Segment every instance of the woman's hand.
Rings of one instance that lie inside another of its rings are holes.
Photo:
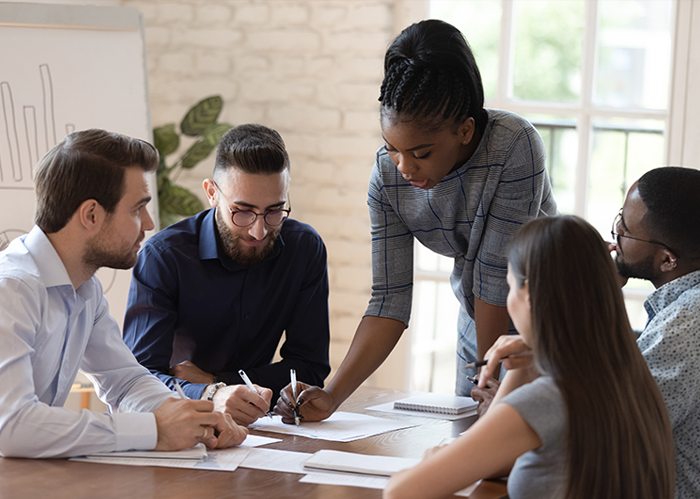
[[[501,362],[503,362],[504,367],[509,370],[528,368],[532,366],[532,352],[529,346],[527,346],[520,335],[502,335],[496,341],[486,353],[485,358],[489,362],[480,370],[478,387],[482,388],[486,388],[487,380],[493,378],[495,373]]]
[[[333,400],[331,394],[317,386],[312,386],[301,382],[297,382],[297,407],[303,422],[312,422],[324,420],[333,414]],[[294,424],[294,407],[291,384],[285,387],[281,390],[280,395],[275,407],[274,412],[282,417],[282,421],[287,424]]]

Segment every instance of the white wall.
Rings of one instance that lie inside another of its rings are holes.
[[[331,357],[334,370],[339,366],[368,303],[371,283],[371,261],[368,213],[366,201],[368,179],[376,150],[382,143],[378,120],[378,99],[385,49],[396,34],[407,25],[422,18],[426,3],[421,0],[247,0],[225,1],[184,0],[125,0],[119,4],[139,8],[145,19],[152,121],[155,126],[179,121],[191,105],[208,95],[219,94],[225,99],[221,120],[235,125],[255,121],[279,130],[285,141],[292,160],[291,215],[316,227],[327,245],[329,259],[331,322]],[[395,364],[390,362],[372,380],[380,386],[403,386],[403,351],[398,351]],[[179,182],[204,198],[200,182],[212,173],[213,157],[179,178]]]

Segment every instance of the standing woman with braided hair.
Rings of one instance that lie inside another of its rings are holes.
[[[380,92],[382,133],[386,143],[377,153],[368,191],[371,225],[373,268],[373,290],[368,309],[357,330],[347,356],[326,389],[302,386],[300,410],[305,422],[327,418],[389,355],[409,322],[412,300],[414,238],[435,252],[455,259],[450,282],[461,307],[458,323],[456,394],[469,395],[472,385],[466,378],[465,364],[481,358],[498,337],[509,332],[510,320],[506,309],[507,283],[506,245],[521,225],[533,218],[557,214],[545,165],[544,144],[533,126],[523,118],[507,111],[484,109],[482,80],[473,55],[461,32],[444,21],[427,20],[409,26],[393,42],[385,55],[385,75]],[[285,388],[276,409],[287,423],[292,421],[290,387]]]

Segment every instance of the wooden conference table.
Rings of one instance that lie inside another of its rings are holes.
[[[352,487],[299,483],[302,475],[240,468],[232,472],[154,467],[144,467],[76,462],[60,459],[41,460],[0,458],[0,499],[10,498],[95,499],[131,498],[136,499],[170,499],[189,498],[218,499],[223,498],[260,499],[297,497],[305,499],[336,499],[381,498],[381,490]],[[374,411],[368,411],[363,408],[407,397],[410,393],[392,390],[362,387],[340,407],[345,411],[406,420],[420,425],[346,443],[254,431],[252,433],[284,439],[263,448],[313,453],[322,449],[332,449],[360,453],[420,458],[425,450],[440,443],[442,439],[457,436],[475,421],[476,416],[456,421],[400,416]],[[506,496],[506,487],[502,482],[483,481],[470,497],[474,499],[497,499]]]

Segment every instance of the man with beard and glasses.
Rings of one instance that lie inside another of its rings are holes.
[[[623,283],[629,278],[638,278],[650,281],[656,289],[647,299],[644,305],[648,315],[648,322],[637,341],[648,366],[660,389],[670,416],[676,449],[676,498],[700,497],[700,170],[679,167],[663,167],[649,171],[631,186],[623,206],[614,222],[612,232],[615,242],[610,248],[616,252],[615,262]]]
[[[330,370],[328,355],[329,340],[328,283],[325,245],[312,227],[287,217],[291,210],[288,196],[290,164],[283,140],[277,132],[261,125],[247,124],[232,129],[220,140],[213,176],[202,183],[211,208],[162,230],[145,243],[133,272],[124,327],[124,340],[142,364],[172,388],[177,379],[189,397],[213,400],[217,409],[228,412],[238,424],[250,424],[266,414],[274,397],[290,380],[290,369],[295,369],[299,380],[321,386]],[[255,385],[256,393],[248,388],[239,374],[242,369]],[[284,332],[285,338],[280,350],[281,360],[272,362]]]
[[[145,450],[180,450],[202,442],[211,447],[226,447],[241,443],[248,432],[234,423],[229,415],[214,411],[212,402],[174,398],[170,390],[141,366],[123,343],[117,322],[110,315],[100,282],[94,274],[102,266],[127,270],[134,265],[145,231],[155,228],[146,207],[151,198],[146,176],[158,166],[158,153],[151,144],[121,135],[95,129],[71,133],[40,160],[34,174],[36,194],[35,228],[12,242],[0,255],[0,456],[30,458],[68,457],[106,451]],[[85,410],[77,412],[63,408],[79,368],[93,380],[99,398],[113,409],[110,414],[98,414]]]

